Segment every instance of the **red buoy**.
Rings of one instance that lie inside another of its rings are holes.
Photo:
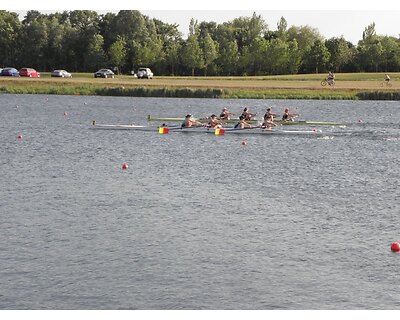
[[[242,144],[243,145],[247,145],[247,142],[246,141],[242,141],[241,145]]]
[[[18,139],[20,140],[23,139],[23,136],[20,132],[18,135]]]
[[[394,242],[393,244],[392,242],[391,249],[393,252],[399,252],[400,250],[400,243],[398,242]]]
[[[122,166],[123,171],[124,170],[128,169],[128,166],[125,162]]]

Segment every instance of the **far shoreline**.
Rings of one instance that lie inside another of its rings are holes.
[[[336,74],[336,83],[334,87],[321,85],[321,81],[325,78],[325,74],[314,74],[238,77],[204,77],[198,76],[192,77],[156,76],[152,79],[138,79],[128,75],[117,75],[112,79],[106,79],[94,78],[92,73],[74,73],[72,79],[52,78],[48,72],[42,72],[42,78],[22,78],[0,77],[0,93],[23,94],[78,95],[148,97],[205,98],[232,99],[300,99],[337,100],[400,100],[400,73],[391,73],[391,87],[387,86],[383,81],[384,73],[348,73]]]

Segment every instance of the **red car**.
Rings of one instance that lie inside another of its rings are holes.
[[[40,73],[35,70],[36,69],[30,68],[23,68],[19,70],[19,74],[22,78],[22,76],[31,77],[40,77]]]

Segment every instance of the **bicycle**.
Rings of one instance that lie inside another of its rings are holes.
[[[335,86],[335,82],[334,79],[329,79],[325,78],[325,79],[321,81],[321,85],[324,86],[328,85],[331,86]]]
[[[381,82],[380,85],[382,87],[386,87],[384,86],[388,87],[392,87],[392,85],[391,81],[389,81],[385,80]]]

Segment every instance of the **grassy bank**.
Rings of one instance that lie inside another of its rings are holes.
[[[0,93],[31,94],[87,95],[128,96],[148,97],[217,98],[277,99],[346,99],[354,100],[358,99],[373,100],[400,100],[400,73],[391,75],[393,83],[391,87],[382,86],[383,73],[367,73],[337,74],[335,87],[322,87],[320,83],[324,75],[295,75],[252,77],[157,77],[151,80],[145,79],[141,80],[127,76],[117,76],[113,79],[94,79],[92,74],[75,74],[73,79],[51,78],[48,73],[44,73],[42,78],[37,79],[27,78],[16,78],[0,77]]]

